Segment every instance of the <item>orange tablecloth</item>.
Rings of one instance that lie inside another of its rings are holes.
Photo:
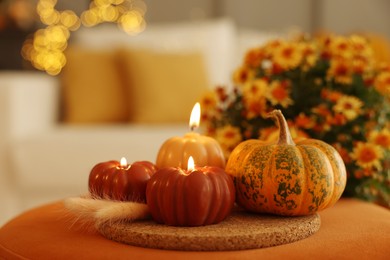
[[[320,213],[322,223],[319,231],[313,235],[300,241],[280,246],[251,250],[220,252],[188,252],[151,249],[131,246],[108,240],[93,230],[85,228],[79,221],[75,223],[73,218],[66,210],[61,202],[45,205],[31,210],[15,218],[0,229],[0,259],[122,259],[154,259],[163,260],[184,259],[188,260],[195,259],[328,259],[390,259],[390,211],[375,205],[353,199],[342,199],[335,206]]]

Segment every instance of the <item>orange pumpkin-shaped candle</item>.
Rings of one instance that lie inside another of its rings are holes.
[[[198,102],[192,111],[190,119],[190,127],[192,132],[187,133],[182,137],[173,137],[164,142],[159,151],[157,157],[156,164],[158,168],[175,167],[186,168],[189,157],[192,156],[197,163],[198,166],[215,166],[225,168],[225,160],[222,149],[216,140],[210,137],[202,135],[193,131],[199,126],[200,116],[200,106]]]
[[[333,147],[320,140],[310,139],[300,140],[295,144],[291,137],[287,123],[280,110],[275,110],[268,115],[279,124],[279,140],[275,143],[270,143],[257,140],[248,140],[241,143],[232,151],[227,163],[226,172],[234,177],[236,191],[237,203],[247,210],[254,212],[291,216],[312,214],[335,204],[342,194],[346,184],[346,169],[341,157]]]
[[[121,162],[115,161],[115,160],[99,163],[92,168],[89,177],[89,190],[92,196],[98,198],[125,201],[132,201],[144,203],[146,202],[146,186],[147,182],[157,169],[153,163],[146,161],[135,162],[131,165],[127,163],[125,158],[122,158]]]
[[[231,213],[235,200],[235,191],[232,179],[221,167],[208,166],[198,167],[189,166],[188,171],[178,167],[169,167],[158,170],[151,178],[148,183],[146,192],[148,208],[154,220],[159,223],[175,226],[198,226],[218,223],[223,220]],[[192,156],[189,160],[189,165],[191,165]]]

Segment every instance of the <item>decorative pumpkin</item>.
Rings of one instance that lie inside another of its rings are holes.
[[[346,169],[341,157],[333,147],[319,140],[311,139],[300,140],[295,144],[291,137],[286,120],[280,110],[274,110],[268,115],[279,124],[279,140],[275,143],[269,143],[258,140],[248,140],[241,143],[234,149],[227,162],[226,172],[232,175],[235,183],[237,203],[244,208],[253,212],[292,216],[312,214],[335,204],[342,194],[346,184]]]
[[[145,196],[147,182],[157,169],[153,163],[146,161],[139,161],[129,165],[123,157],[121,163],[114,160],[100,163],[94,166],[89,175],[89,190],[93,197],[123,201],[132,201],[146,203],[146,194]]]
[[[153,218],[156,222],[174,226],[197,226],[213,224],[217,223],[225,219],[230,213],[233,207],[235,199],[235,192],[233,182],[231,178],[222,168],[209,166],[203,167],[196,167],[195,170],[186,171],[177,167],[169,167],[158,170],[152,177],[148,183],[146,192],[147,200],[147,204]]]

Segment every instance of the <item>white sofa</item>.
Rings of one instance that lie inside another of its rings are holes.
[[[189,130],[187,124],[166,124],[152,125],[132,124],[74,125],[65,124],[58,121],[61,82],[56,78],[41,72],[0,72],[0,221],[0,225],[9,218],[26,209],[42,203],[70,196],[76,196],[87,192],[87,181],[90,170],[96,163],[113,159],[120,159],[123,155],[130,162],[138,160],[155,160],[159,148],[164,141],[173,136],[181,136]],[[115,44],[135,44],[157,48],[172,48],[177,49],[196,48],[202,52],[205,58],[207,71],[212,84],[230,84],[231,71],[240,61],[245,50],[275,35],[266,33],[239,33],[230,20],[223,19],[206,22],[149,26],[144,33],[136,37],[129,37],[119,31],[103,27],[95,29],[80,30],[73,40],[78,44],[98,49],[111,47]]]

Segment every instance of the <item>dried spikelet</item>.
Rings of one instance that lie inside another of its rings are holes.
[[[74,198],[69,198],[64,201],[65,208],[72,212],[76,217],[76,221],[82,221],[86,223],[93,223],[96,225],[101,225],[118,221],[126,221],[130,222],[147,218],[149,214],[148,208],[146,204],[134,202],[106,200],[102,199],[97,199],[89,197],[72,197]]]
[[[144,219],[148,217],[149,211],[147,205],[142,203],[132,202],[113,202],[108,205],[96,211],[95,215],[96,225],[101,225],[118,221],[126,221],[130,222],[132,221]]]

